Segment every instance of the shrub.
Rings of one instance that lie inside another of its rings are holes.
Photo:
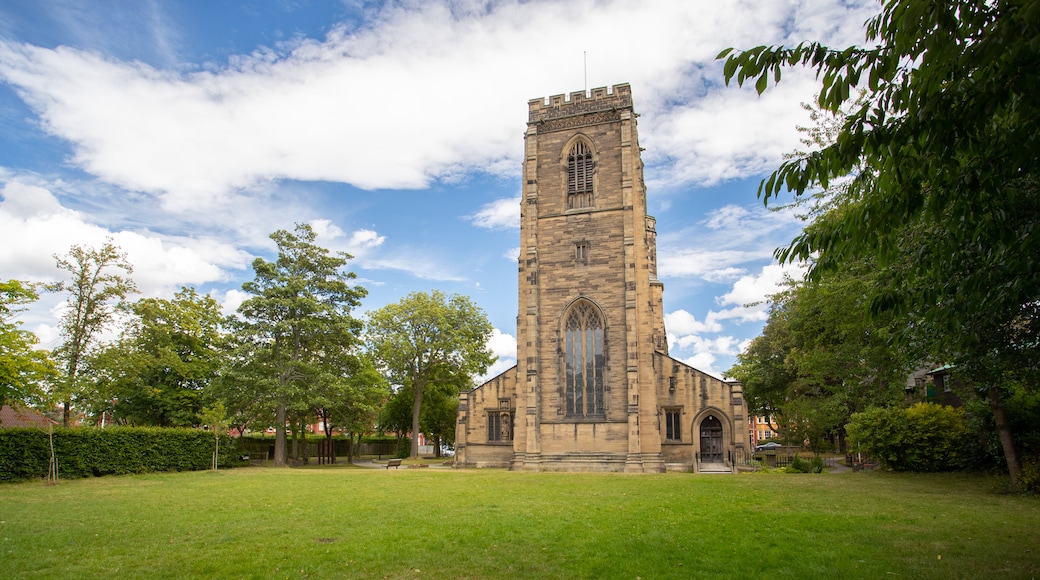
[[[822,456],[817,455],[812,458],[811,462],[810,471],[812,473],[822,473],[824,465]]]
[[[968,457],[972,455],[974,443],[963,409],[942,406],[931,403],[919,403],[909,408],[875,408],[853,415],[847,427],[849,439],[857,448],[880,463],[897,471],[932,472],[964,468]]]
[[[810,463],[801,459],[798,455],[795,455],[789,467],[790,472],[805,473],[809,473],[811,468]]]
[[[212,432],[183,428],[146,428],[114,427],[105,429],[83,428],[54,430],[53,443],[60,478],[75,478],[161,471],[185,471],[210,469],[216,439]],[[47,477],[50,456],[50,444],[47,432],[39,429],[0,429],[0,481],[16,481]],[[219,465],[229,467],[239,463],[237,445],[228,435],[221,435]]]
[[[1019,482],[1021,491],[1031,493],[1040,493],[1040,457],[1027,457],[1022,460],[1021,472]]]
[[[399,438],[395,458],[406,459],[410,457],[411,447],[411,441],[409,437],[404,437],[400,439]]]

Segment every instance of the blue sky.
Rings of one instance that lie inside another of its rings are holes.
[[[268,233],[305,221],[317,228],[320,245],[355,255],[350,265],[369,292],[359,315],[419,290],[467,294],[486,311],[496,329],[491,345],[500,358],[492,373],[514,364],[520,173],[528,100],[626,82],[632,85],[648,189],[648,211],[657,218],[659,261],[671,355],[720,376],[746,342],[759,333],[765,318],[764,299],[788,271],[772,261],[772,249],[789,241],[801,225],[792,214],[767,211],[755,196],[758,181],[799,145],[796,127],[808,122],[800,104],[811,100],[817,84],[811,74],[794,70],[765,95],[724,85],[716,54],[723,48],[822,40],[838,47],[863,42],[863,23],[880,9],[874,0],[586,1],[290,1],[9,0],[0,5],[0,277],[53,282],[59,275],[52,258],[75,244],[100,245],[108,235],[127,252],[143,295],[169,297],[183,284],[214,295],[230,313],[243,298],[240,284],[252,278],[251,259],[273,255]],[[23,315],[24,325],[53,347],[62,297],[49,294]]]

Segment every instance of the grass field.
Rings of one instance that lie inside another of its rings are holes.
[[[957,475],[896,475],[887,473],[694,475],[540,474],[485,470],[412,469],[378,470],[335,467],[303,469],[245,468],[226,471],[143,475],[70,481],[53,486],[37,483],[0,485],[0,573],[6,578],[126,578],[647,578],[1025,578],[1040,577],[1040,498],[996,495],[985,478]]]

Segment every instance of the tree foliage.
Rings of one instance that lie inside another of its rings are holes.
[[[782,436],[795,444],[806,440],[817,451],[829,440],[840,445],[845,426],[852,414],[873,406],[888,406],[902,403],[902,383],[910,369],[912,359],[905,352],[892,347],[889,341],[897,323],[893,317],[868,317],[869,296],[877,275],[868,264],[846,264],[841,272],[802,282],[789,281],[787,289],[771,297],[770,314],[762,333],[737,358],[737,363],[728,373],[742,382],[751,408],[760,415],[774,417]]]
[[[131,317],[128,321],[120,339],[90,358],[89,363],[94,384],[93,403],[103,408],[110,406],[115,417],[122,422],[142,426],[194,426],[200,424],[200,413],[207,402],[208,390],[223,362],[224,349],[223,320],[219,304],[212,297],[198,294],[193,288],[184,287],[171,299],[147,298],[139,300],[130,306]]]
[[[785,188],[802,197],[828,185],[836,178],[855,175],[853,193],[806,228],[778,257],[784,261],[811,260],[810,278],[840,270],[844,263],[870,257],[884,273],[870,299],[873,313],[890,312],[902,318],[905,331],[893,337],[899,344],[917,346],[939,361],[954,363],[962,377],[986,390],[1001,430],[1001,387],[1015,380],[1036,386],[1040,370],[1040,240],[1036,234],[1040,216],[1040,130],[1040,106],[1036,98],[1040,80],[1040,0],[951,1],[884,0],[881,13],[867,23],[866,41],[874,46],[834,49],[815,42],[723,52],[725,80],[752,81],[759,93],[780,79],[784,66],[800,65],[814,69],[822,83],[818,106],[836,113],[851,100],[856,88],[866,89],[860,102],[853,107],[833,143],[786,162],[760,185],[759,194],[767,203]],[[1009,431],[1001,433],[1013,482],[1019,467]]]
[[[40,402],[44,395],[43,384],[55,375],[55,369],[47,351],[35,349],[39,341],[34,333],[20,329],[21,322],[13,319],[23,306],[36,301],[39,296],[35,285],[12,279],[4,282],[0,282],[0,405],[15,403],[31,403]]]
[[[934,472],[952,470],[962,468],[973,454],[977,443],[966,419],[964,409],[927,403],[919,403],[909,408],[873,408],[854,415],[848,427],[851,442],[855,448],[896,471]]]
[[[130,276],[133,270],[125,255],[110,239],[106,239],[99,249],[74,244],[64,256],[55,256],[57,268],[69,272],[70,278],[52,285],[51,290],[68,293],[67,306],[59,325],[62,343],[53,353],[62,366],[63,375],[57,385],[56,393],[64,405],[64,425],[69,426],[71,405],[83,392],[86,386],[82,372],[85,361],[102,334],[116,318],[116,307],[122,306],[129,294],[136,292],[136,287]]]
[[[353,457],[352,450],[354,437],[371,432],[375,428],[380,412],[390,394],[389,384],[367,355],[350,356],[340,374],[329,377],[312,391],[311,402],[317,415],[322,422],[327,439],[331,440],[335,428],[345,432],[351,437],[351,445],[348,460],[352,461]]]
[[[495,359],[486,345],[493,331],[485,313],[467,297],[455,294],[449,297],[436,290],[430,293],[413,292],[399,302],[388,305],[370,314],[366,334],[370,351],[386,373],[392,384],[409,389],[412,395],[411,426],[412,439],[410,456],[418,457],[418,435],[421,431],[420,419],[422,400],[427,388],[438,385],[469,383],[473,377],[483,373]]]
[[[294,232],[279,230],[270,235],[278,246],[278,257],[272,262],[257,257],[253,263],[256,278],[242,286],[251,295],[237,310],[244,323],[239,327],[241,353],[251,358],[239,357],[240,369],[248,369],[254,377],[268,376],[270,380],[260,383],[273,389],[269,396],[275,405],[274,422],[276,431],[274,464],[286,464],[285,426],[291,412],[297,417],[311,408],[311,386],[343,377],[345,359],[358,346],[361,323],[349,314],[366,294],[365,288],[352,283],[357,275],[342,270],[352,256],[342,252],[334,254],[315,243],[317,235],[308,224],[297,224]]]

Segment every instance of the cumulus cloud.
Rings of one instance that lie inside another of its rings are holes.
[[[487,229],[520,229],[520,197],[499,199],[484,205],[477,213],[466,217],[475,226]]]
[[[207,237],[199,238],[163,235],[147,231],[112,231],[89,222],[81,213],[64,207],[47,187],[15,178],[5,183],[0,191],[0,228],[6,239],[18,243],[6,243],[0,251],[0,270],[39,280],[54,280],[64,275],[55,267],[52,256],[65,254],[74,244],[98,247],[109,237],[123,250],[135,268],[133,277],[141,291],[147,295],[165,294],[180,284],[197,284],[226,279],[226,268],[242,268],[248,264],[249,255],[229,243]]]
[[[664,318],[666,328],[672,333],[676,335],[683,335],[696,334],[710,332],[718,332],[722,330],[722,326],[713,320],[701,321],[697,321],[694,316],[685,310],[681,309],[676,311],[666,314]]]
[[[732,290],[718,299],[718,303],[722,305],[734,304],[740,306],[752,304],[764,301],[769,295],[778,292],[785,277],[791,275],[791,269],[776,264],[772,264],[763,268],[758,275],[742,277],[734,283]]]
[[[491,366],[485,374],[477,380],[478,384],[495,377],[516,364],[516,339],[511,335],[502,332],[495,327],[488,342],[488,348],[498,359]]]
[[[470,171],[516,174],[521,154],[515,137],[525,118],[522,102],[574,84],[581,71],[581,54],[589,54],[587,73],[593,86],[622,79],[639,86],[645,137],[660,157],[648,157],[668,183],[711,183],[769,168],[793,144],[779,141],[770,127],[788,131],[805,114],[795,104],[812,96],[813,85],[799,74],[759,98],[752,90],[720,89],[718,81],[721,64],[713,59],[720,48],[815,38],[842,44],[863,40],[858,23],[877,10],[872,1],[840,2],[808,0],[780,3],[735,0],[707,4],[654,0],[598,2],[523,2],[516,0],[480,4],[477,10],[455,2],[387,3],[362,25],[337,25],[322,39],[305,38],[230,58],[228,64],[188,73],[65,46],[52,48],[0,41],[0,75],[35,109],[45,130],[73,144],[73,163],[112,184],[161,196],[165,209],[179,211],[215,204],[232,193],[273,180],[335,181],[363,188],[420,188],[439,178],[450,181]],[[540,62],[537,76],[517,74]],[[551,43],[530,43],[532,37],[557,39]],[[615,41],[622,30],[627,42]]]
[[[804,268],[797,266],[784,266],[770,264],[760,268],[757,274],[742,276],[733,283],[729,291],[716,298],[717,305],[731,307],[707,311],[703,321],[699,321],[691,313],[681,309],[665,315],[668,343],[673,355],[694,367],[720,377],[721,373],[715,366],[721,357],[730,360],[747,346],[748,341],[722,332],[733,332],[731,324],[758,323],[765,321],[768,315],[768,297],[782,289],[786,277],[797,278],[804,274]]]

